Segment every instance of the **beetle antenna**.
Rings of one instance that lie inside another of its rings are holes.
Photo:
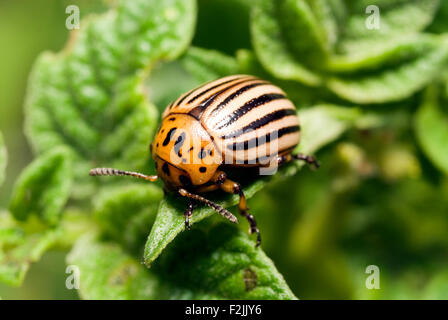
[[[135,172],[128,171],[124,171],[111,168],[97,168],[90,170],[89,176],[130,176],[152,182],[156,181],[159,178],[156,175],[150,176]]]
[[[181,196],[196,200],[201,202],[205,204],[233,223],[238,223],[238,219],[230,212],[221,206],[199,195],[190,193],[184,189],[179,189],[179,191],[178,191]]]

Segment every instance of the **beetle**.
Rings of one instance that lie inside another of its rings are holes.
[[[148,176],[140,173],[109,168],[97,168],[90,171],[90,176],[131,176],[153,182],[161,178],[167,191],[176,193],[189,199],[188,205],[184,213],[186,229],[190,228],[190,220],[197,202],[204,203],[232,222],[237,223],[237,218],[230,212],[219,205],[205,198],[202,194],[219,189],[239,196],[238,210],[246,218],[250,226],[249,232],[257,234],[256,247],[261,244],[261,236],[254,217],[249,212],[241,184],[228,178],[227,172],[233,168],[268,168],[273,165],[277,166],[295,160],[301,160],[319,168],[319,163],[314,157],[301,154],[292,154],[293,149],[298,145],[300,138],[300,125],[294,104],[287,97],[283,90],[267,81],[248,75],[232,75],[202,85],[184,94],[168,105],[162,115],[162,121],[150,148],[157,172],[155,176]]]

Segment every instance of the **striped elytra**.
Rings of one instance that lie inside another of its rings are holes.
[[[158,173],[169,187],[201,186],[210,181],[220,166],[266,166],[270,157],[290,153],[299,142],[300,134],[299,120],[296,114],[294,105],[280,88],[264,80],[249,75],[233,75],[204,84],[184,94],[170,104],[163,113],[161,126],[152,144],[153,157],[157,163]]]
[[[301,160],[318,167],[319,164],[314,157],[300,154],[293,155],[292,151],[299,142],[300,134],[299,120],[296,114],[294,105],[280,88],[266,81],[247,75],[234,75],[207,83],[186,93],[170,104],[163,113],[161,125],[151,145],[151,150],[158,176],[149,176],[134,172],[108,168],[91,169],[90,176],[130,176],[148,181],[155,181],[160,177],[164,182],[167,190],[190,200],[184,213],[185,227],[189,228],[195,205],[200,202],[208,206],[233,223],[237,223],[238,219],[226,209],[201,195],[210,191],[218,190],[239,196],[238,210],[247,220],[250,226],[250,232],[257,234],[256,246],[260,244],[261,238],[254,216],[249,214],[245,196],[240,183],[231,180],[227,175],[227,169],[237,167],[258,167],[264,170],[295,160]]]

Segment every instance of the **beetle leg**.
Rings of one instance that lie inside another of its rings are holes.
[[[185,223],[185,227],[186,229],[190,229],[190,219],[192,216],[195,205],[196,204],[194,200],[190,198],[189,197],[189,202],[187,207],[184,213]]]
[[[291,155],[292,154],[288,154],[286,155],[280,156],[276,159],[278,159],[278,164],[279,166],[285,163],[287,163],[293,160],[299,160],[304,161],[308,164],[313,166],[316,170],[320,167],[320,163],[314,156],[310,156],[301,154]]]
[[[238,223],[238,221],[236,217],[230,212],[221,206],[199,195],[190,193],[186,190],[182,188],[178,190],[178,192],[181,196],[186,197],[193,200],[201,202],[205,204],[216,211],[217,212],[230,221],[234,223]]]
[[[217,182],[222,190],[228,193],[238,194],[240,199],[239,198],[239,203],[238,207],[240,214],[246,218],[250,226],[250,230],[248,231],[252,234],[256,232],[257,236],[256,246],[258,247],[261,242],[261,235],[256,223],[254,216],[247,212],[249,211],[244,193],[240,184],[227,179],[225,173],[220,173],[220,180]]]
[[[297,154],[292,156],[294,160],[300,160],[304,161],[308,164],[313,166],[313,167],[317,169],[320,167],[320,163],[314,156],[310,156],[301,154]]]

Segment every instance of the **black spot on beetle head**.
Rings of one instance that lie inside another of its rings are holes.
[[[207,170],[207,168],[202,166],[202,167],[199,168],[199,170],[201,173],[205,173]]]
[[[179,178],[180,183],[185,187],[189,187],[193,184],[192,183],[189,177],[188,177],[184,175],[180,175]]]
[[[165,162],[162,167],[162,171],[168,176],[170,176],[170,172],[169,167],[167,162]]]
[[[174,135],[174,134],[177,129],[178,128],[171,128],[167,134],[163,142],[163,146],[167,146],[171,140]],[[161,133],[162,133],[165,131],[162,129]]]

